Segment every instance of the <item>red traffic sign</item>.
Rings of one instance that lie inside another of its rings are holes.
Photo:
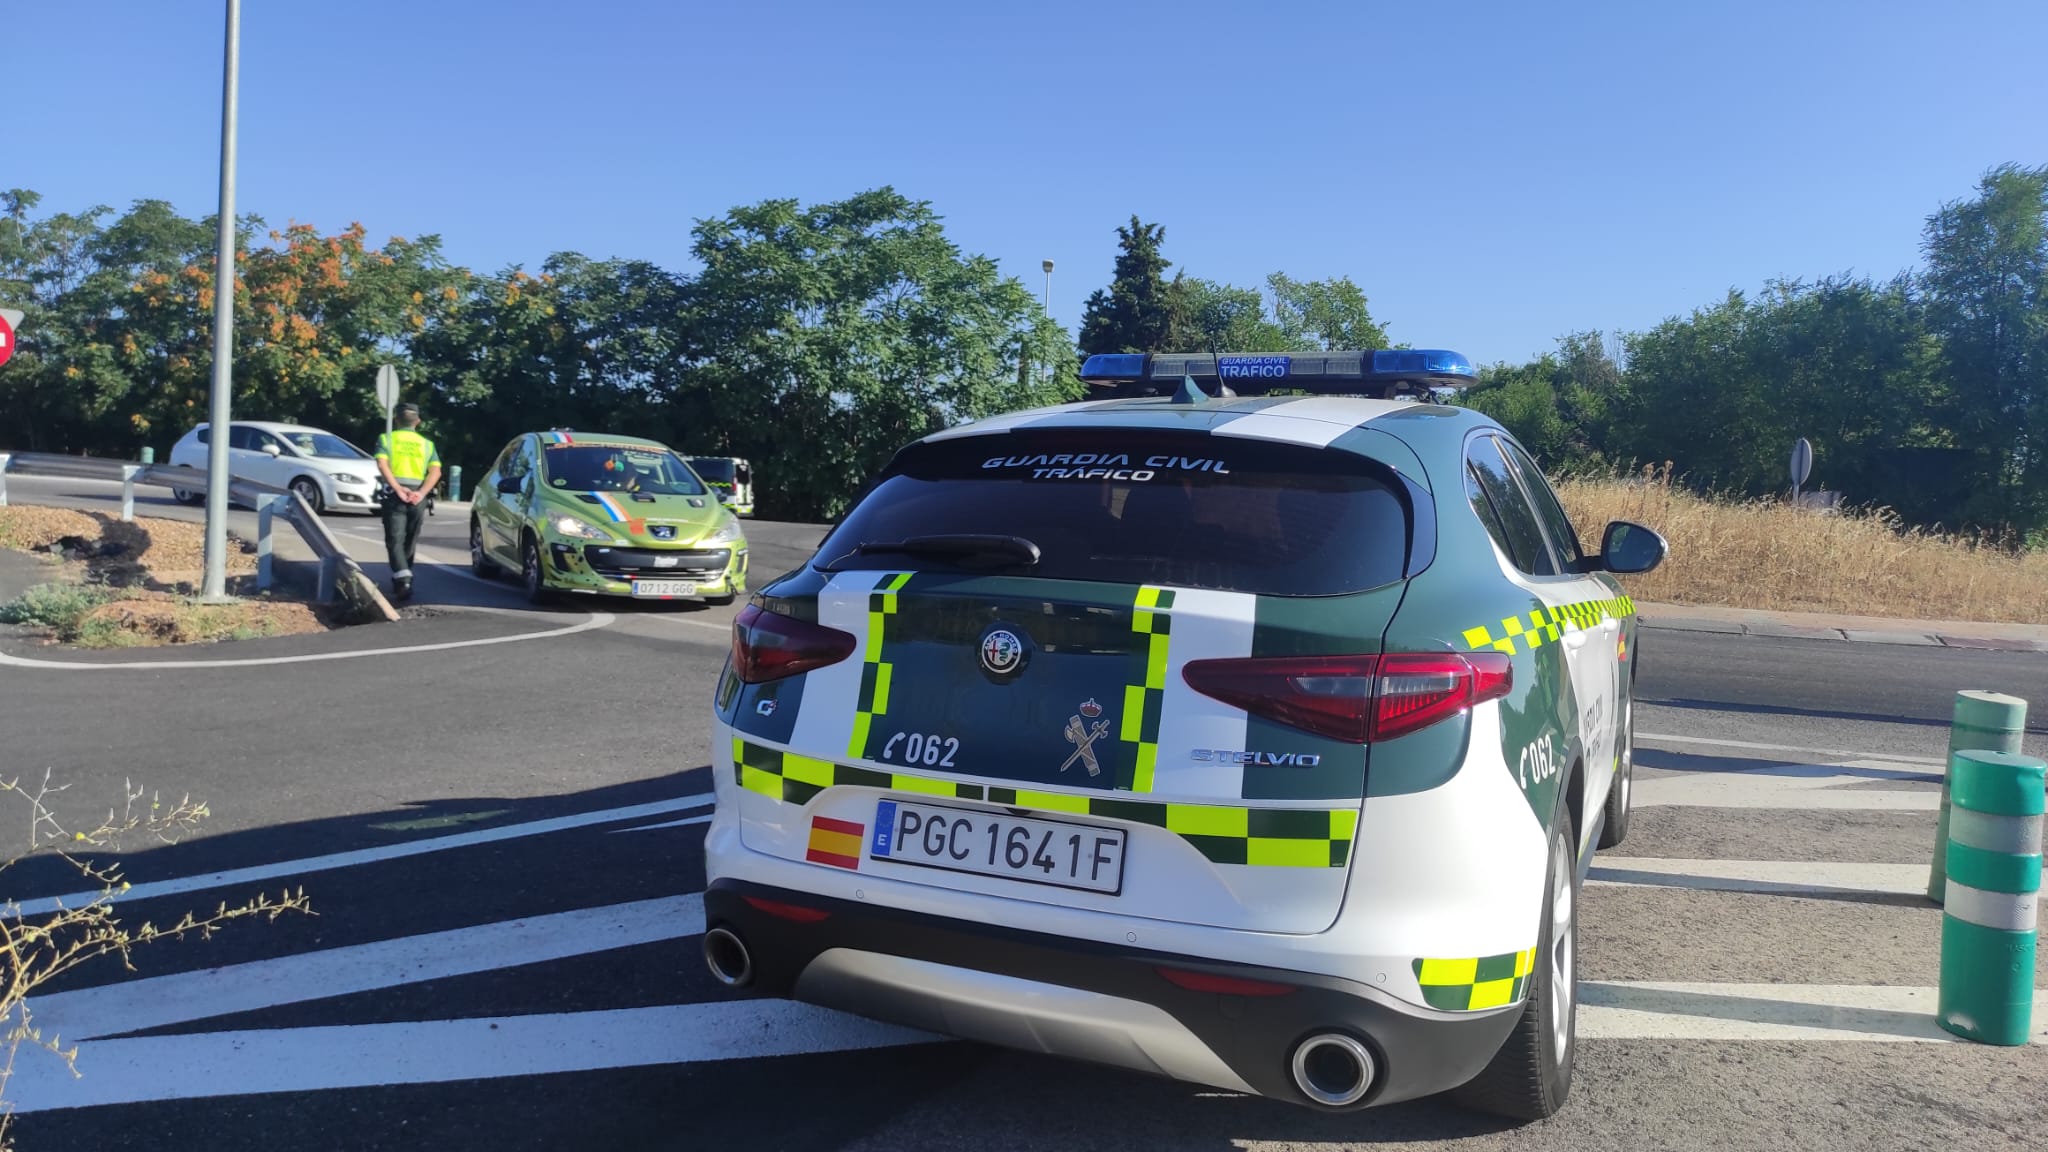
[[[0,365],[4,365],[12,356],[16,339],[15,326],[20,320],[22,313],[16,311],[0,309]]]

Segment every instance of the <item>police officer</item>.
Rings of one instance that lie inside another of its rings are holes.
[[[407,402],[396,407],[394,430],[379,437],[375,457],[381,478],[390,493],[381,507],[394,599],[407,600],[411,595],[413,560],[427,500],[440,479],[442,467],[435,444],[417,431],[420,421],[418,405]]]

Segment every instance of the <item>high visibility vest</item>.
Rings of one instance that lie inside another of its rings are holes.
[[[430,468],[441,465],[438,452],[433,442],[413,430],[399,429],[380,436],[375,454],[377,459],[388,463],[392,475],[399,481],[417,483],[424,480]]]

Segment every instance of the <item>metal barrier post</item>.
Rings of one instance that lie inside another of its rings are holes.
[[[8,505],[5,479],[11,457],[10,453],[0,453],[0,508]]]
[[[268,497],[261,502],[258,509],[257,574],[258,589],[266,591],[274,586],[273,549],[273,528],[276,515],[285,511],[286,497]]]
[[[1949,837],[1952,780],[1956,753],[1965,750],[1983,750],[2007,753],[2021,752],[2027,713],[2027,700],[1989,691],[1959,691],[1955,697],[1949,747],[1949,774],[1943,778],[1936,837],[1927,894],[1937,905],[1943,901],[1945,886],[1945,855]]]
[[[316,602],[327,603],[332,602],[338,595],[337,588],[339,568],[339,558],[331,556],[323,556],[319,561],[318,579],[315,598]]]
[[[2009,1046],[2026,1045],[2030,1040],[2042,850],[2044,784],[2048,784],[2048,762],[2015,753],[1962,750],[1951,757],[1953,807],[1946,851],[1947,877],[1942,930],[1937,1021],[1948,1032],[1985,1043]]]
[[[462,469],[460,465],[452,465],[448,472],[448,500],[452,503],[460,501]]]
[[[139,465],[122,465],[122,478],[123,488],[121,518],[122,522],[132,522],[134,518],[134,500],[136,475],[142,470]]]

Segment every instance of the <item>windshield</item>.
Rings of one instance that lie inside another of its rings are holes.
[[[707,492],[680,457],[665,449],[622,445],[578,444],[570,445],[547,445],[543,458],[543,473],[549,486],[557,490],[594,492],[612,491],[681,496],[703,495]]]
[[[1401,579],[1411,529],[1405,500],[1386,468],[1353,453],[1264,441],[1118,428],[963,437],[912,448],[818,549],[817,564],[831,568],[900,568],[906,564],[968,570],[1010,559],[1014,571],[1047,578],[1132,583],[1156,583],[1273,595],[1332,595],[1377,587]],[[1040,550],[1037,562],[1017,562],[1029,547]],[[987,547],[967,548],[967,542],[1005,538]]]
[[[307,430],[276,431],[278,436],[287,441],[300,453],[308,456],[353,459],[368,459],[369,454],[340,438],[329,433]]]
[[[699,457],[691,459],[691,464],[697,473],[706,480],[715,483],[730,483],[734,478],[735,468],[734,461],[728,458],[707,458]]]

